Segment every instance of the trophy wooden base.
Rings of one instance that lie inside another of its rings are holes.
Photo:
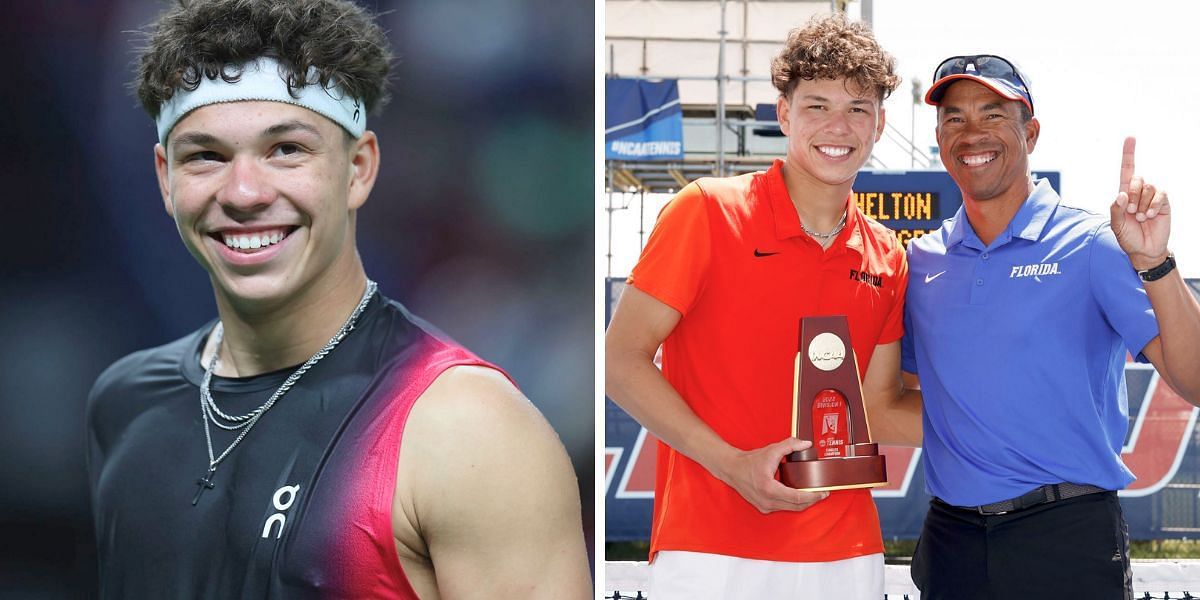
[[[885,457],[878,454],[878,446],[874,443],[850,445],[846,448],[848,456],[818,459],[814,448],[789,454],[781,465],[779,471],[781,482],[790,487],[807,491],[830,491],[835,490],[879,487],[887,484],[886,478]]]

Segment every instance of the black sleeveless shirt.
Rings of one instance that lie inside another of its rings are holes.
[[[174,343],[129,355],[108,368],[96,382],[88,401],[88,464],[99,556],[102,598],[417,598],[400,567],[391,528],[391,506],[403,425],[414,402],[437,376],[453,365],[486,364],[408,313],[402,306],[379,295],[372,299],[347,337],[282,396],[217,468],[210,489],[197,481],[209,470],[199,393],[203,370],[198,357],[215,321]],[[244,378],[213,377],[210,391],[225,414],[244,414],[263,404],[295,368]],[[238,434],[210,425],[214,455],[219,455]]]

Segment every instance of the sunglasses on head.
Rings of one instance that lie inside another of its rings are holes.
[[[934,81],[950,75],[967,74],[1008,79],[1015,79],[1025,86],[1026,82],[1019,69],[1005,58],[993,55],[952,56],[940,63],[935,71]]]
[[[934,81],[938,81],[948,76],[965,74],[1007,81],[1020,85],[1028,98],[1028,83],[1017,67],[1005,58],[994,55],[970,55],[946,58],[935,70]]]

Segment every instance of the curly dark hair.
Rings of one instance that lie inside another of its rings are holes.
[[[800,80],[831,79],[845,78],[854,84],[860,94],[874,90],[881,101],[892,93],[900,84],[900,77],[895,74],[895,59],[881,48],[870,29],[862,23],[848,21],[843,15],[815,16],[805,26],[791,31],[783,49],[773,61],[771,69],[773,84],[785,98],[789,97]]]
[[[295,97],[298,89],[315,82],[307,80],[310,68],[315,68],[319,85],[328,87],[331,82],[363,101],[368,112],[377,112],[389,99],[387,76],[392,58],[384,32],[365,10],[349,0],[179,0],[179,4],[162,12],[146,34],[146,45],[141,51],[134,87],[144,109],[156,119],[162,106],[178,89],[195,90],[203,77],[236,81],[240,76],[239,66],[262,56],[274,57],[289,71],[288,88]]]

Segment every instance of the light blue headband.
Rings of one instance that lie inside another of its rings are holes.
[[[361,100],[349,97],[341,88],[332,84],[326,89],[316,83],[315,68],[305,80],[315,82],[295,90],[297,98],[289,92],[287,84],[288,71],[273,57],[261,57],[244,65],[238,81],[228,82],[222,78],[210,79],[204,76],[195,90],[180,89],[167,101],[162,104],[156,123],[160,143],[166,144],[167,135],[179,121],[193,110],[214,103],[246,101],[277,101],[304,107],[328,118],[343,127],[356,139],[365,132],[366,111]]]

